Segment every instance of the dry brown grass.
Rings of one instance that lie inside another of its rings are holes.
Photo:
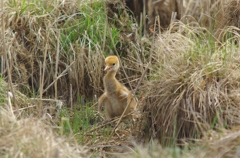
[[[68,135],[63,135],[64,126],[59,126],[59,120],[62,118],[59,118],[60,113],[59,107],[56,107],[56,100],[50,99],[44,99],[43,103],[45,104],[44,110],[39,109],[40,102],[39,98],[29,98],[14,88],[16,99],[20,108],[18,109],[12,105],[13,98],[7,96],[8,92],[8,84],[1,79],[0,84],[1,85],[0,90],[0,140],[1,138],[0,147],[0,153],[1,157],[70,157],[89,157],[93,154],[90,153],[88,148],[79,144],[76,137],[72,133]]]
[[[206,27],[210,29],[213,29],[215,26],[215,17],[218,12],[219,12],[219,7],[220,9],[226,0],[222,1],[223,0],[181,0],[183,1],[182,12],[182,21],[188,23],[193,21],[199,23],[201,26]]]
[[[4,9],[4,20],[6,36],[5,43],[7,52],[10,62],[10,68],[12,73],[13,83],[17,85],[26,94],[30,95],[34,94],[40,97],[49,97],[63,100],[69,105],[80,97],[85,98],[94,98],[102,93],[102,81],[104,61],[105,54],[118,54],[129,59],[134,59],[134,62],[141,62],[144,56],[137,54],[141,49],[140,45],[134,42],[139,39],[136,34],[138,29],[133,25],[126,24],[129,20],[125,10],[123,12],[124,18],[117,24],[113,28],[117,26],[123,28],[121,36],[116,37],[112,29],[107,29],[112,22],[108,25],[107,17],[102,19],[98,19],[89,24],[88,21],[92,21],[91,14],[96,16],[95,18],[99,18],[93,9],[91,5],[94,1],[88,2],[80,2],[69,0],[71,1],[60,1],[56,2],[44,1],[40,3],[17,1],[6,1]],[[139,73],[139,69],[135,72],[136,68],[142,67],[141,63],[137,65],[129,63],[127,72],[121,73],[122,78],[127,78],[133,74]],[[90,31],[98,31],[99,28],[99,35],[95,35],[96,33]],[[123,81],[130,85],[129,79]],[[2,74],[7,76],[6,70]],[[103,2],[94,2],[102,5]],[[106,20],[105,23],[100,23],[102,20]],[[130,80],[135,79],[134,75]],[[100,35],[105,37],[97,37]],[[121,43],[113,43],[119,41]],[[129,43],[127,41],[134,41]],[[85,31],[80,29],[86,29]]]
[[[76,44],[70,43],[69,50],[64,49],[64,44],[63,37],[70,39],[68,29],[71,29],[70,24],[77,25],[76,21],[83,16],[79,18],[80,9],[86,4],[73,1],[54,1],[53,3],[49,1],[43,1],[40,3],[16,1],[17,5],[12,1],[7,1],[4,10],[4,20],[6,36],[5,43],[8,56],[11,64],[12,76],[14,84],[17,84],[19,88],[27,94],[34,94],[41,96],[45,96],[56,97],[70,102],[70,87],[74,87],[71,93],[75,101],[80,94],[88,97],[99,93],[101,82],[102,73],[101,68],[103,64],[103,57],[102,52],[97,46],[94,48],[88,48],[87,43],[89,39],[88,38],[82,39],[78,36],[75,40]],[[76,20],[72,18],[76,16]]]
[[[186,158],[192,158],[199,157],[197,158],[213,157],[226,158],[239,157],[240,152],[239,145],[240,147],[239,135],[240,137],[239,127],[233,130],[225,130],[221,132],[211,131],[213,130],[206,132],[208,133],[204,133],[204,137],[203,139],[199,139],[195,145],[185,144],[186,145],[184,149],[177,148],[165,148],[163,147],[159,144],[155,142],[150,142],[146,145],[142,146],[135,144],[135,146],[132,153],[127,156],[122,156],[124,157],[135,158],[156,158],[160,157],[173,158],[177,157]]]
[[[235,128],[233,129],[235,130],[225,130],[221,132],[210,131],[206,133],[205,134],[204,138],[200,140],[199,141],[197,144],[201,144],[201,148],[196,150],[193,153],[192,151],[192,155],[199,155],[199,157],[222,157],[226,158],[235,157],[239,157],[240,155],[240,147],[239,149],[240,144],[239,137],[240,137],[239,126]]]
[[[239,49],[231,40],[220,47],[208,41],[214,42],[214,39],[206,34],[206,29],[199,27],[189,27],[183,24],[180,30],[185,30],[172,34],[168,32],[158,36],[156,43],[156,48],[153,55],[156,63],[151,69],[150,79],[143,88],[142,90],[146,92],[143,102],[145,115],[146,125],[145,134],[160,141],[162,145],[171,145],[177,143],[181,143],[180,139],[188,140],[192,140],[196,138],[200,138],[204,132],[211,129],[226,128],[230,128],[240,123],[239,112],[239,105],[238,96],[240,92],[238,87],[240,78],[239,73]],[[186,32],[183,36],[181,32]]]
[[[51,128],[40,120],[35,118],[20,119],[18,120],[14,117],[8,107],[10,106],[6,104],[4,108],[1,104],[0,111],[0,140],[1,138],[0,147],[0,152],[1,157],[56,157],[86,157],[87,150],[83,147],[80,146],[72,141],[72,143],[68,137],[68,139],[58,136],[56,136]]]
[[[223,41],[228,38],[229,38],[226,30],[227,30],[231,29],[234,35],[236,31],[239,35],[240,19],[239,21],[240,7],[240,1],[238,0],[234,0],[232,1],[227,1],[221,5],[220,9],[216,17],[216,30],[215,34],[219,39],[219,40]]]
[[[137,17],[139,23],[143,25],[148,32],[151,33],[154,31],[154,27],[157,32],[163,31],[167,30],[172,22],[180,20],[185,23],[197,22],[202,26],[212,29],[215,27],[215,16],[223,6],[228,0],[220,1],[222,0],[210,0],[212,1],[206,0],[146,0],[145,3],[137,1],[127,1],[126,5],[130,8],[133,13],[135,17]],[[145,14],[147,15],[145,18]]]
[[[64,138],[64,136],[56,135],[56,132],[54,132],[54,127],[49,125],[49,120],[46,119],[46,115],[40,118],[37,118],[32,116],[36,111],[35,107],[26,105],[22,107],[28,107],[29,109],[25,108],[21,108],[17,111],[12,105],[11,98],[7,98],[7,93],[6,91],[8,86],[5,82],[1,80],[1,85],[0,96],[1,100],[0,107],[0,140],[1,138],[0,147],[0,153],[1,157],[64,157],[87,157],[88,150],[75,142],[74,138]],[[30,99],[26,99],[24,95],[19,92],[15,90],[17,99],[21,104],[31,104]],[[21,103],[20,100],[25,101]]]

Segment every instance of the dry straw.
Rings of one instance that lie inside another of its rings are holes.
[[[49,126],[49,123],[45,117],[40,118],[30,117],[35,113],[37,113],[34,104],[30,105],[31,101],[25,96],[15,89],[15,95],[19,105],[24,108],[17,109],[14,107],[12,107],[12,103],[11,92],[8,91],[7,87],[8,87],[7,83],[1,80],[0,96],[1,100],[0,107],[0,152],[1,157],[65,157],[88,157],[87,153],[88,151],[85,147],[81,146],[74,141],[74,138],[70,138],[66,139],[65,137],[57,135],[53,127]],[[36,104],[36,101],[32,102]]]
[[[64,42],[61,36],[70,36],[63,33],[70,28],[66,23],[75,23],[73,16],[77,18],[79,10],[83,4],[73,1],[56,1],[52,2],[48,1],[35,2],[21,1],[6,1],[4,8],[4,12],[5,18],[3,19],[5,24],[5,44],[10,63],[11,63],[10,68],[12,71],[13,82],[27,94],[36,94],[40,96],[49,96],[53,98],[69,101],[70,91],[70,83],[74,88],[72,94],[75,101],[78,95],[84,95],[88,96],[100,93],[98,88],[101,84],[102,71],[101,70],[103,57],[100,49],[96,45],[94,54],[92,48],[88,48],[88,36],[84,39],[78,39],[75,41],[82,40],[75,44],[71,43],[68,51],[63,49]]]
[[[43,1],[39,2],[19,1],[6,1],[4,7],[4,12],[5,18],[3,19],[5,24],[5,44],[10,63],[10,68],[12,72],[13,83],[17,85],[25,94],[36,95],[42,98],[47,96],[52,98],[64,100],[68,105],[78,100],[79,96],[84,96],[81,98],[91,98],[95,95],[97,96],[102,93],[102,76],[104,75],[102,70],[104,63],[104,53],[113,54],[110,45],[117,45],[110,39],[117,35],[107,33],[113,30],[106,31],[109,26],[107,19],[107,13],[104,14],[105,23],[98,23],[98,18],[93,21],[93,26],[85,26],[89,18],[92,22],[91,15],[98,15],[91,7],[91,3],[97,3],[105,5],[105,2],[93,1],[83,1],[79,2],[71,0],[67,1]],[[120,54],[127,58],[129,57],[134,59],[138,55],[137,52],[141,47],[134,43],[130,43],[124,46],[120,47],[115,51],[124,52]],[[93,35],[89,31],[91,27],[103,27],[102,34],[104,40],[98,42]],[[128,40],[135,26],[120,26],[127,27],[126,34],[121,41]],[[130,62],[129,67],[134,67],[128,70],[128,74],[132,74],[140,64],[136,65]],[[136,38],[136,28],[134,33],[132,37]],[[126,11],[123,11],[123,15],[127,17]],[[108,9],[104,10],[110,14]],[[8,76],[5,72],[3,75]],[[127,77],[125,74],[121,76]],[[124,23],[128,20],[126,18]],[[83,12],[87,10],[89,12]],[[85,31],[80,29],[86,29]]]
[[[86,157],[87,150],[83,147],[82,147],[77,144],[65,139],[65,138],[55,136],[53,130],[47,125],[46,125],[41,121],[35,118],[30,118],[17,120],[12,114],[10,110],[6,109],[1,106],[0,109],[0,137],[1,141],[0,144],[1,156],[6,157],[38,157],[36,158],[45,157],[75,157]],[[7,108],[10,105],[6,105]]]
[[[192,158],[196,157],[200,158],[213,157],[238,157],[240,156],[240,152],[239,145],[240,145],[239,140],[240,135],[239,128],[235,128],[237,129],[231,130],[233,131],[225,130],[221,132],[208,131],[202,140],[197,140],[198,142],[194,145],[188,145],[189,149],[185,148],[186,149],[174,148],[163,148],[160,144],[155,141],[154,142],[150,142],[146,145],[142,146],[135,144],[134,143],[134,148],[133,152],[128,155],[123,157],[136,158],[144,158],[161,157],[163,156],[167,158],[181,157],[182,158]]]
[[[198,138],[207,130],[219,128],[230,128],[240,123],[238,114],[239,110],[239,102],[237,98],[240,93],[238,86],[240,78],[238,71],[239,50],[233,43],[229,41],[225,43],[224,47],[217,47],[213,44],[209,44],[209,37],[205,28],[197,27],[190,27],[186,25],[180,24],[179,32],[172,34],[169,32],[159,35],[154,56],[156,67],[153,67],[150,80],[143,88],[146,93],[145,97],[143,101],[146,123],[150,137],[156,138],[164,145],[170,145],[174,142],[179,144],[181,139],[190,139]],[[183,36],[181,32],[185,34]]]
[[[220,5],[220,8],[216,16],[216,29],[215,36],[217,36],[221,42],[230,37],[226,34],[230,31],[227,30],[233,30],[231,31],[234,35],[235,33],[239,34],[240,20],[239,21],[240,7],[239,9],[240,1],[238,0],[231,0],[233,1],[228,1],[224,3],[222,1],[222,5]]]

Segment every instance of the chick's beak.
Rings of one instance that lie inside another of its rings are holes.
[[[105,71],[109,70],[111,67],[112,66],[107,65],[104,70]]]

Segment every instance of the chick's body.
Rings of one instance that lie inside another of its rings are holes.
[[[101,108],[104,104],[107,115],[107,117],[111,119],[112,118],[119,116],[121,116],[123,112],[129,103],[128,109],[127,109],[125,114],[127,114],[135,110],[136,106],[136,101],[134,97],[133,99],[132,93],[115,78],[117,70],[118,70],[119,66],[119,62],[117,57],[115,56],[110,56],[106,58],[105,63],[106,61],[106,66],[105,70],[107,71],[107,74],[105,75],[103,80],[104,84],[105,91],[103,95],[99,98],[99,109],[101,112]]]

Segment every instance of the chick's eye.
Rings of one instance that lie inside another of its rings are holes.
[[[115,64],[116,63],[111,64],[114,66]]]

